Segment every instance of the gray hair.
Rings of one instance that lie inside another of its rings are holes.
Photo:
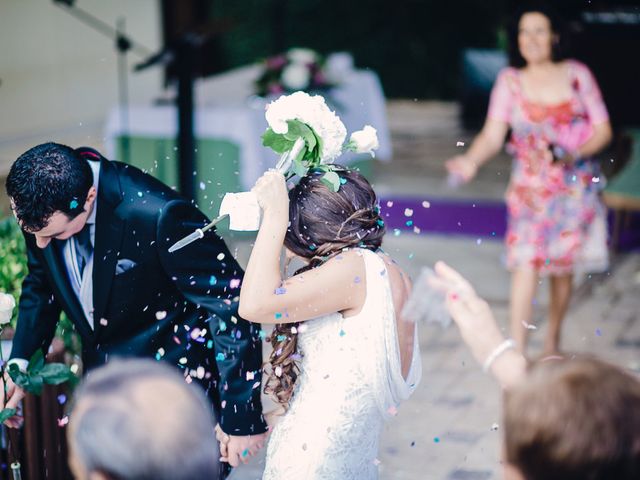
[[[99,472],[118,480],[186,480],[217,479],[219,474],[219,452],[215,434],[215,424],[212,408],[201,389],[195,385],[188,385],[175,369],[154,360],[115,360],[89,374],[76,394],[77,422],[72,413],[71,422],[76,422],[70,432],[73,452],[88,472]]]

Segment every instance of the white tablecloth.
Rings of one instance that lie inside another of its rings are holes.
[[[238,145],[240,150],[240,174],[242,187],[248,190],[266,169],[274,166],[278,157],[275,153],[261,145],[261,136],[268,127],[263,112],[269,101],[252,95],[254,79],[259,75],[260,67],[253,65],[196,82],[195,89],[196,106],[194,124],[196,138],[210,138],[230,141]],[[384,96],[377,74],[366,70],[352,70],[345,75],[340,84],[329,93],[328,102],[341,118],[350,134],[368,124],[377,129],[380,147],[376,152],[376,158],[386,162],[392,158],[391,142],[387,122]],[[175,137],[177,130],[177,109],[173,106],[148,106],[134,105],[129,107],[128,130],[121,123],[121,113],[118,107],[113,108],[107,120],[105,136],[106,152],[111,159],[116,153],[116,139],[127,131],[133,136]],[[338,159],[338,163],[348,164],[357,158],[367,158],[347,152]]]

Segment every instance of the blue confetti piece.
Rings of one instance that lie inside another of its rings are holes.
[[[396,236],[396,237],[400,235],[401,234],[401,230],[396,228],[393,232],[394,236]]]
[[[339,336],[342,337],[346,335],[346,333],[342,328],[339,333]]]
[[[285,340],[286,340],[287,336],[285,335],[278,335],[277,337],[277,341],[281,342]]]
[[[359,284],[361,280],[359,276],[356,276],[354,279],[354,283],[358,284],[358,282]]]
[[[377,224],[381,227],[383,227],[385,224],[383,220],[382,219],[378,219],[377,222]]]
[[[143,193],[140,191],[137,192],[138,197],[142,198],[143,197]]]
[[[596,335],[598,336],[602,336],[602,333],[600,329],[598,327],[595,331]]]
[[[225,360],[226,357],[225,356],[223,353],[217,353],[216,357],[216,361],[221,361]]]
[[[286,288],[282,287],[278,287],[280,288],[276,288],[275,293],[277,295],[282,295],[286,294],[287,291]]]
[[[282,313],[278,312],[276,312],[275,315],[275,319],[277,320],[281,318],[282,318]]]
[[[79,204],[77,200],[74,199],[73,201],[72,199],[69,205],[70,209],[72,210],[77,208]]]
[[[60,395],[58,395],[57,399],[59,404],[62,405],[63,405],[66,403],[67,399],[66,395],[62,394]]]
[[[264,330],[260,330],[259,333],[259,338],[263,340],[266,338],[266,334]]]
[[[207,348],[210,349],[214,348],[213,347],[213,340],[208,340],[207,344]]]
[[[226,322],[221,320],[219,323],[219,330],[223,332],[227,330],[227,326]]]
[[[434,437],[434,441],[435,443],[439,443],[440,441],[439,437]]]
[[[346,178],[342,178],[341,176],[340,181],[340,183],[343,185],[347,183],[347,179]]]
[[[410,227],[411,226],[413,225],[413,221],[411,220],[410,220],[406,222],[406,226]]]
[[[216,285],[217,281],[217,278],[213,275],[211,275],[209,281],[209,285],[213,286]]]

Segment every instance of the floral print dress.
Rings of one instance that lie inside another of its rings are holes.
[[[605,211],[598,194],[604,186],[604,179],[600,174],[598,165],[593,159],[582,158],[569,167],[553,163],[549,154],[551,145],[557,145],[572,152],[588,140],[593,132],[593,125],[607,121],[608,114],[596,81],[587,67],[579,62],[571,60],[565,62],[568,68],[571,82],[571,98],[561,103],[550,105],[531,102],[524,96],[519,70],[509,67],[501,71],[492,92],[488,114],[488,118],[509,123],[512,134],[506,150],[514,156],[510,182],[506,195],[508,222],[506,240],[508,269],[513,270],[531,268],[543,274],[561,275],[580,270],[604,270],[607,266],[607,254],[605,224]]]

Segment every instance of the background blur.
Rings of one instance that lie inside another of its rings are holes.
[[[3,182],[14,159],[29,148],[45,141],[91,146],[118,160],[128,160],[174,186],[179,186],[178,152],[175,140],[178,129],[176,78],[184,71],[172,63],[181,44],[193,45],[195,161],[193,178],[198,204],[211,216],[224,192],[245,189],[275,158],[260,145],[264,106],[272,97],[256,97],[255,83],[265,68],[264,59],[298,46],[319,51],[340,74],[336,87],[325,94],[352,132],[368,122],[377,128],[382,142],[377,158],[348,158],[375,184],[388,228],[385,249],[415,278],[422,267],[442,258],[466,275],[490,303],[502,325],[506,325],[510,278],[503,267],[504,193],[510,172],[510,158],[503,153],[481,170],[472,184],[456,190],[447,185],[443,162],[466,148],[483,121],[494,77],[506,62],[506,21],[521,2],[513,0],[239,0],[0,0],[0,220],[9,213]],[[566,323],[563,345],[568,351],[590,351],[640,372],[640,159],[640,70],[636,66],[640,43],[640,2],[629,0],[565,0],[553,2],[566,21],[565,37],[571,57],[584,61],[597,77],[614,125],[615,141],[599,158],[613,185],[623,171],[630,204],[610,210],[612,261],[608,273],[576,277],[575,294]],[[454,328],[426,325],[421,327],[424,378],[416,394],[385,429],[381,447],[381,472],[384,479],[488,480],[500,477],[500,395],[492,379],[481,375]],[[5,222],[0,230],[0,248],[12,244],[0,257],[0,289],[12,284],[16,295],[25,268],[19,231]],[[542,348],[548,295],[543,283],[535,303],[536,330],[530,331],[533,354]],[[222,235],[245,266],[253,237],[222,230]],[[260,478],[262,458],[236,472],[236,480]],[[121,32],[132,45],[126,54],[119,54],[112,29],[118,25]],[[50,425],[41,421],[44,431],[58,430],[55,417]],[[66,478],[49,472],[46,478]]]

